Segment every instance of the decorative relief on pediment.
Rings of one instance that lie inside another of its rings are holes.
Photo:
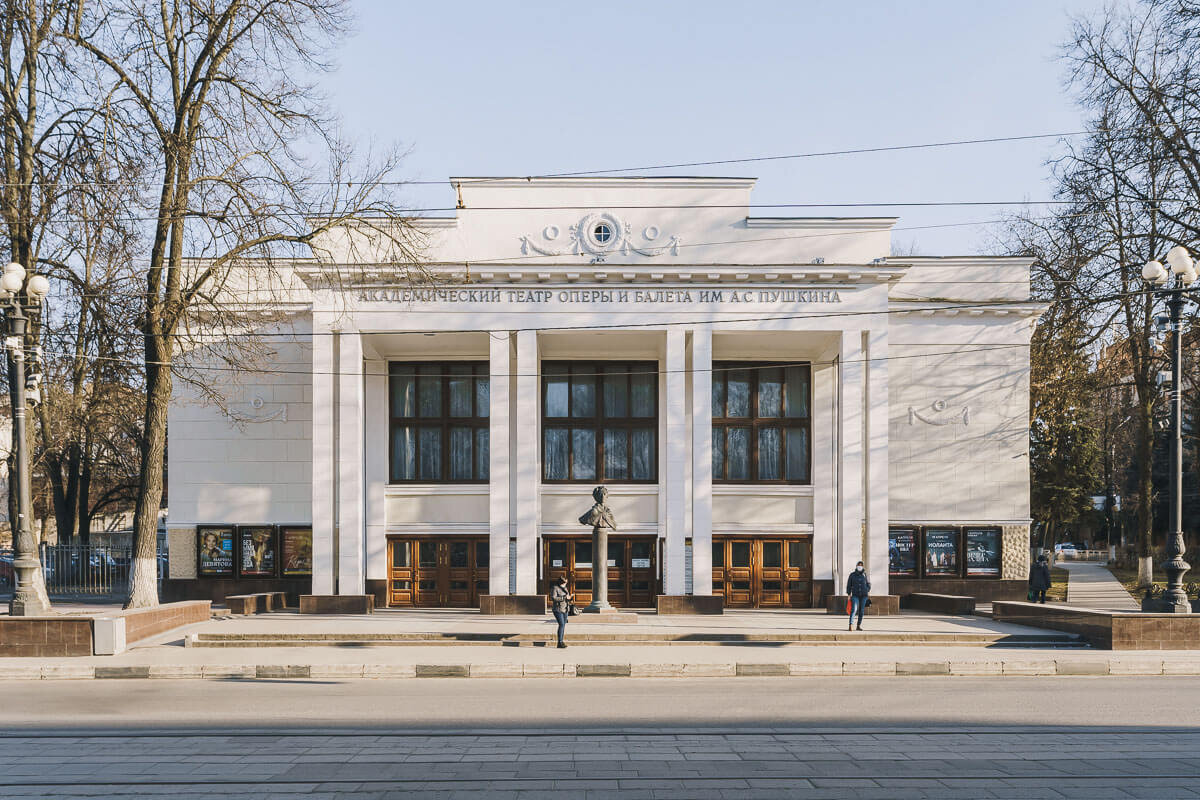
[[[519,236],[522,254],[552,256],[577,255],[591,256],[594,263],[601,263],[609,256],[616,254],[627,255],[636,254],[653,258],[665,254],[678,255],[679,235],[670,235],[664,243],[662,231],[655,225],[647,225],[636,231],[630,223],[610,212],[596,212],[588,214],[565,230],[554,224],[548,224],[539,234]]]
[[[926,416],[911,406],[908,409],[908,423],[913,426],[917,420],[930,425],[943,426],[959,422],[968,426],[970,422],[970,406],[963,406],[960,411],[951,411],[947,414],[947,404],[945,400],[939,399],[930,404],[929,408],[936,416]]]

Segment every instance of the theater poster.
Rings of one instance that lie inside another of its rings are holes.
[[[276,575],[277,562],[275,530],[273,526],[238,526],[240,545],[240,574],[245,577],[272,577]]]
[[[198,555],[197,570],[198,576],[213,577],[232,577],[234,562],[234,530],[232,526],[198,526],[197,531]]]
[[[918,567],[916,541],[916,531],[912,529],[889,529],[889,575],[899,577],[916,577]]]
[[[282,573],[286,577],[312,576],[312,527],[296,526],[281,526],[279,530],[283,557]]]
[[[966,531],[966,567],[968,576],[997,577],[1001,574],[1001,535],[999,530],[992,528],[973,529],[969,528]]]
[[[957,576],[959,572],[959,538],[957,529],[930,528],[925,530],[925,552],[926,556],[925,571],[925,576]]]

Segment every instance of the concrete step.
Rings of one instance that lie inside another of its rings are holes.
[[[568,640],[574,645],[669,646],[732,644],[771,646],[820,646],[841,645],[872,646],[955,646],[1045,648],[1086,648],[1088,644],[1077,635],[1053,632],[1033,634],[956,633],[952,634],[879,632],[809,633],[747,633],[741,634],[701,633],[599,632],[568,633]],[[403,633],[193,633],[185,641],[186,646],[215,648],[280,647],[444,646],[486,645],[516,647],[543,647],[555,642],[554,633],[498,633],[409,632]]]

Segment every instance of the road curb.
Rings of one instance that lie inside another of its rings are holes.
[[[0,665],[0,682],[22,680],[153,679],[273,680],[318,679],[479,678],[591,678],[804,677],[863,676],[923,677],[1194,676],[1200,675],[1200,659],[1191,663],[1141,657],[1129,658],[1114,657],[1106,660],[1062,659],[1028,659],[976,661],[860,661],[700,663],[618,663],[584,664],[565,663],[404,664],[132,665]]]

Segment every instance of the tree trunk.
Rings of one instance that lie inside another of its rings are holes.
[[[91,453],[89,448],[81,465],[78,495],[77,522],[80,539],[80,543],[85,546],[90,545],[90,525],[91,521],[90,508]]]
[[[148,359],[145,416],[143,454],[138,492],[135,506],[133,542],[134,550],[129,595],[125,608],[144,608],[158,606],[157,565],[157,537],[158,517],[163,492],[164,462],[167,427],[167,415],[172,389],[171,368],[158,366]]]
[[[1137,408],[1137,418],[1134,423],[1137,457],[1137,504],[1136,511],[1138,570],[1138,585],[1143,588],[1151,586],[1153,580],[1152,547],[1153,521],[1153,484],[1152,477],[1153,455],[1153,426],[1149,402],[1141,401]]]

